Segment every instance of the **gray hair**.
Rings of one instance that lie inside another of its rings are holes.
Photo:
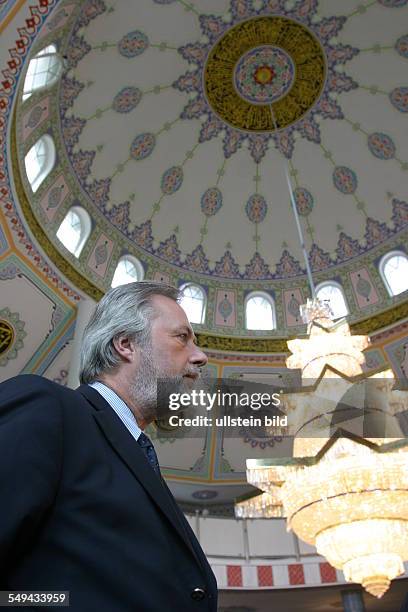
[[[154,295],[162,295],[177,301],[180,296],[179,290],[167,284],[151,281],[141,281],[119,286],[108,291],[96,307],[84,331],[81,348],[79,377],[82,384],[94,382],[103,373],[113,369],[120,364],[121,360],[114,347],[113,339],[124,336],[143,346],[150,337],[151,323],[154,316],[154,311],[151,300]]]

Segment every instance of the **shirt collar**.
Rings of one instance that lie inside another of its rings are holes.
[[[133,436],[137,440],[142,432],[141,428],[138,425],[134,415],[128,406],[110,387],[99,381],[96,381],[88,385],[93,388],[103,397],[116,413]]]

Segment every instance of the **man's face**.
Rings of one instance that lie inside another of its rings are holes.
[[[157,315],[152,322],[151,333],[151,344],[154,363],[164,377],[183,376],[188,382],[197,378],[199,374],[199,368],[207,364],[207,356],[197,347],[194,333],[183,309],[173,300],[164,296],[159,295],[152,297],[152,304]]]
[[[196,338],[184,311],[174,300],[161,295],[157,295],[152,297],[152,304],[155,315],[151,325],[150,341],[145,346],[141,347],[139,364],[135,364],[135,374],[132,385],[131,392],[135,402],[144,413],[148,421],[167,412],[167,406],[157,402],[158,395],[162,397],[171,392],[182,392],[190,390],[194,385],[200,374],[199,368],[207,364],[207,357],[196,345]]]

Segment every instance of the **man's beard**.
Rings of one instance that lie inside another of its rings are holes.
[[[199,374],[196,368],[191,367],[179,374],[170,375],[164,365],[155,363],[152,348],[149,343],[142,347],[140,363],[137,373],[130,387],[130,392],[132,401],[139,409],[146,422],[151,422],[156,419],[164,418],[170,413],[169,406],[169,397],[171,393],[179,393],[190,392],[192,387],[183,377],[187,374]]]

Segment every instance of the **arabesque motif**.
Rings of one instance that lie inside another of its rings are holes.
[[[326,72],[324,51],[316,36],[306,26],[286,17],[280,16],[264,16],[250,19],[239,23],[227,31],[221,39],[217,41],[209,53],[204,72],[205,93],[209,103],[216,114],[229,125],[242,130],[260,132],[273,131],[276,125],[277,129],[285,128],[296,122],[310,110],[321,94],[325,83]],[[270,105],[272,104],[274,118],[271,113]]]

